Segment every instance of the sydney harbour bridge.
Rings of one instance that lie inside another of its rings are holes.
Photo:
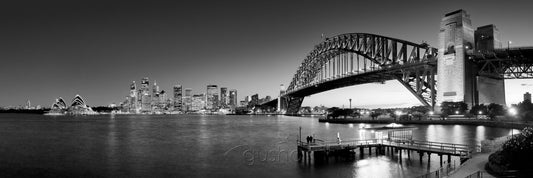
[[[463,10],[458,10],[445,15],[441,22],[438,49],[424,43],[420,44],[399,39],[366,33],[347,33],[328,38],[316,45],[299,66],[286,90],[281,92],[277,99],[260,104],[279,108],[278,111],[291,115],[297,113],[305,97],[325,91],[355,85],[393,80],[397,80],[424,105],[435,111],[442,101],[461,101],[466,103],[470,106],[489,103],[505,104],[504,79],[514,79],[533,78],[533,47],[502,47],[499,31],[494,25],[487,25],[473,29],[469,15]]]

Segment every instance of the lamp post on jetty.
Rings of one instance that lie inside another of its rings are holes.
[[[350,97],[349,101],[350,105],[349,103],[349,108],[351,111],[351,103],[352,99]]]

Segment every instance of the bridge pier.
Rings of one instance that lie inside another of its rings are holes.
[[[440,160],[440,166],[444,165],[443,164],[443,155],[441,154],[439,154]]]
[[[407,150],[407,157],[409,161],[410,159],[410,154],[411,150]]]
[[[402,149],[397,150],[399,151],[399,160],[401,164],[402,162]]]
[[[448,154],[448,159],[447,160],[448,164],[451,163],[451,156],[452,155]]]
[[[360,149],[360,157],[361,159],[364,158],[364,147],[361,146]]]
[[[430,165],[431,153],[429,152],[427,152],[428,156],[428,167]]]
[[[420,151],[418,152],[419,154],[419,159],[421,165],[423,160],[423,158],[422,160],[424,153]]]

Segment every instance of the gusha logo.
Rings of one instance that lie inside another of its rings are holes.
[[[301,160],[298,157],[298,153],[296,149],[292,149],[282,148],[283,144],[288,144],[288,137],[282,141],[278,142],[272,147],[265,147],[257,149],[253,146],[246,144],[238,145],[231,148],[227,150],[224,154],[225,159],[236,156],[242,159],[245,164],[249,166],[252,166],[259,163],[264,164],[273,163],[278,164],[282,164],[290,162],[295,162]]]

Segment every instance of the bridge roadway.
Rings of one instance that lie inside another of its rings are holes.
[[[394,150],[398,151],[401,159],[402,150],[406,150],[408,158],[410,158],[410,151],[417,151],[420,157],[420,162],[422,162],[422,158],[425,152],[428,154],[428,163],[430,159],[430,154],[436,154],[440,156],[440,162],[442,166],[442,155],[448,155],[448,164],[451,160],[451,156],[457,156],[464,160],[471,158],[472,154],[480,151],[480,146],[477,145],[473,146],[469,145],[427,141],[411,140],[368,139],[366,140],[344,140],[339,142],[335,141],[322,141],[318,140],[313,143],[299,142],[298,145],[298,150],[299,156],[304,156],[304,160],[311,160],[311,153],[315,153],[315,159],[319,156],[323,156],[327,159],[328,154],[333,153],[351,151],[360,148],[361,157],[364,153],[364,149],[368,147],[369,154],[372,155],[372,148],[375,148],[376,154],[381,154],[389,150]]]

